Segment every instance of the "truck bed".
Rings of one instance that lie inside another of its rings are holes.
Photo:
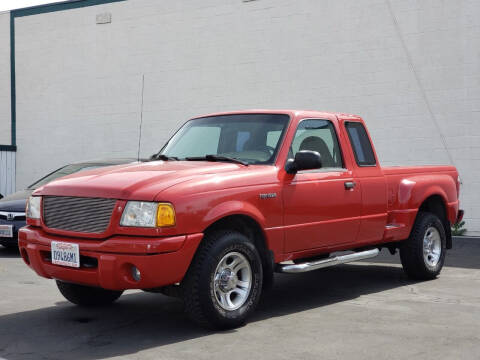
[[[443,208],[446,213],[446,218],[450,223],[454,223],[458,212],[458,199],[459,191],[458,172],[454,166],[444,165],[428,166],[400,166],[382,167],[386,182],[388,212],[388,216],[386,230],[384,236],[384,240],[401,240],[407,238],[414,223],[417,214],[423,202],[434,203]]]
[[[421,174],[444,173],[449,173],[451,172],[456,173],[456,167],[449,165],[423,165],[421,166],[382,166],[383,171],[385,176],[394,175],[400,175]]]

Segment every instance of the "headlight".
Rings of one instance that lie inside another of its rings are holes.
[[[26,209],[26,216],[27,218],[36,219],[40,219],[41,211],[41,197],[39,196],[30,196],[27,202]]]
[[[167,203],[146,202],[136,201],[128,201],[123,212],[120,224],[121,226],[140,227],[158,227],[171,226],[175,225],[175,214],[173,206]]]

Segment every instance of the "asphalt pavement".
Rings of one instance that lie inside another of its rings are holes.
[[[206,331],[190,323],[184,315],[181,301],[158,294],[128,291],[111,307],[100,309],[82,309],[67,303],[57,290],[54,281],[38,277],[24,264],[16,251],[10,251],[0,247],[0,358],[9,359],[137,359],[241,359],[245,360],[268,359],[480,359],[480,238],[455,238],[454,249],[448,252],[446,266],[437,280],[416,282],[407,279],[401,268],[398,255],[392,256],[385,250],[376,258],[302,274],[277,274],[274,288],[264,296],[257,311],[245,327],[223,332]]]

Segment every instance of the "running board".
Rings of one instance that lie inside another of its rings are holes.
[[[277,265],[277,271],[284,273],[299,273],[306,272],[332,266],[365,259],[374,257],[379,254],[379,249],[375,248],[370,250],[344,255],[338,256],[316,261],[297,264],[281,264]]]

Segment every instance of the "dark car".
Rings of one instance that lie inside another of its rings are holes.
[[[0,244],[7,248],[10,247],[14,248],[18,246],[17,239],[18,229],[24,226],[26,221],[25,214],[26,201],[34,190],[43,185],[58,178],[78,172],[103,167],[124,164],[137,161],[136,159],[126,158],[121,159],[115,159],[97,160],[67,165],[58,169],[42,178],[25,189],[0,199]]]

